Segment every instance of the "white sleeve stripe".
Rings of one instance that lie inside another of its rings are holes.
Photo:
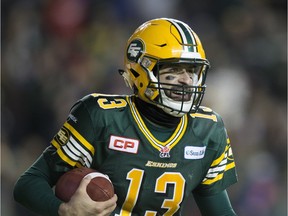
[[[219,173],[216,173],[212,174],[207,174],[205,177],[205,179],[210,178],[215,178],[218,174]]]
[[[221,161],[221,162],[218,166],[224,165],[227,164],[227,157],[225,157],[225,159]]]
[[[85,158],[83,158],[83,156],[79,150],[75,148],[71,142],[69,141],[66,146],[67,146],[67,147],[70,151],[70,152],[76,156],[77,156],[77,161],[81,162],[82,165],[85,165],[85,163],[87,167],[88,165],[89,167],[90,163],[85,156]]]
[[[205,177],[205,179],[207,178],[211,178],[209,179],[217,177],[220,173],[225,171],[227,163],[227,154],[225,154],[225,157],[223,159],[216,167],[212,168],[209,169]]]
[[[92,158],[91,154],[80,145],[71,135],[70,140],[71,142],[76,149],[80,152],[81,152],[82,157],[85,156],[86,160],[88,160],[91,165],[93,159]]]
[[[78,157],[75,157],[77,156],[73,153],[71,151],[67,146],[66,144],[64,147],[63,145],[63,149],[64,151],[72,160],[77,161],[78,161]]]
[[[73,137],[70,137],[70,139],[68,143],[64,146],[62,148],[65,153],[73,160],[75,161],[79,161],[82,165],[85,165],[85,163],[87,167],[90,167],[92,162],[92,158],[90,154],[79,144],[77,142]]]
[[[205,177],[208,178],[213,178],[220,174],[222,171],[225,171],[226,166],[223,167],[225,168],[218,171],[220,172],[211,173],[207,173]]]
[[[217,172],[218,173],[225,170],[226,166],[226,163],[225,165],[216,167],[215,168],[211,168],[208,170],[208,174]]]

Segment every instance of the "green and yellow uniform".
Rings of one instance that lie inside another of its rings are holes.
[[[54,185],[60,175],[74,167],[86,166],[107,174],[113,183],[118,198],[117,207],[113,214],[121,216],[136,215],[150,216],[159,215],[181,215],[180,208],[187,197],[192,193],[197,196],[209,196],[219,193],[237,181],[237,177],[230,143],[221,117],[210,109],[202,106],[197,113],[184,115],[176,128],[161,128],[157,127],[140,114],[134,103],[135,96],[128,96],[91,94],[78,101],[73,107],[66,122],[52,140],[52,144],[43,154],[51,181],[50,185]],[[36,163],[35,168],[40,165]]]

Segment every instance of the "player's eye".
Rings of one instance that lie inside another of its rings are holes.
[[[171,75],[167,75],[165,78],[165,80],[174,80],[175,78],[175,76]]]

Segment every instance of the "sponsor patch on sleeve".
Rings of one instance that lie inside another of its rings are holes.
[[[187,159],[201,159],[203,158],[205,154],[206,149],[205,145],[204,147],[192,146],[186,146],[184,150],[184,158]]]

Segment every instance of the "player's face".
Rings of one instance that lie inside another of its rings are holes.
[[[197,66],[193,66],[186,64],[174,64],[172,65],[164,65],[160,68],[159,73],[159,81],[161,82],[161,86],[166,89],[164,91],[166,95],[176,101],[189,101],[191,98],[192,94],[192,90],[191,86],[195,86],[198,81],[198,76],[200,68]]]

